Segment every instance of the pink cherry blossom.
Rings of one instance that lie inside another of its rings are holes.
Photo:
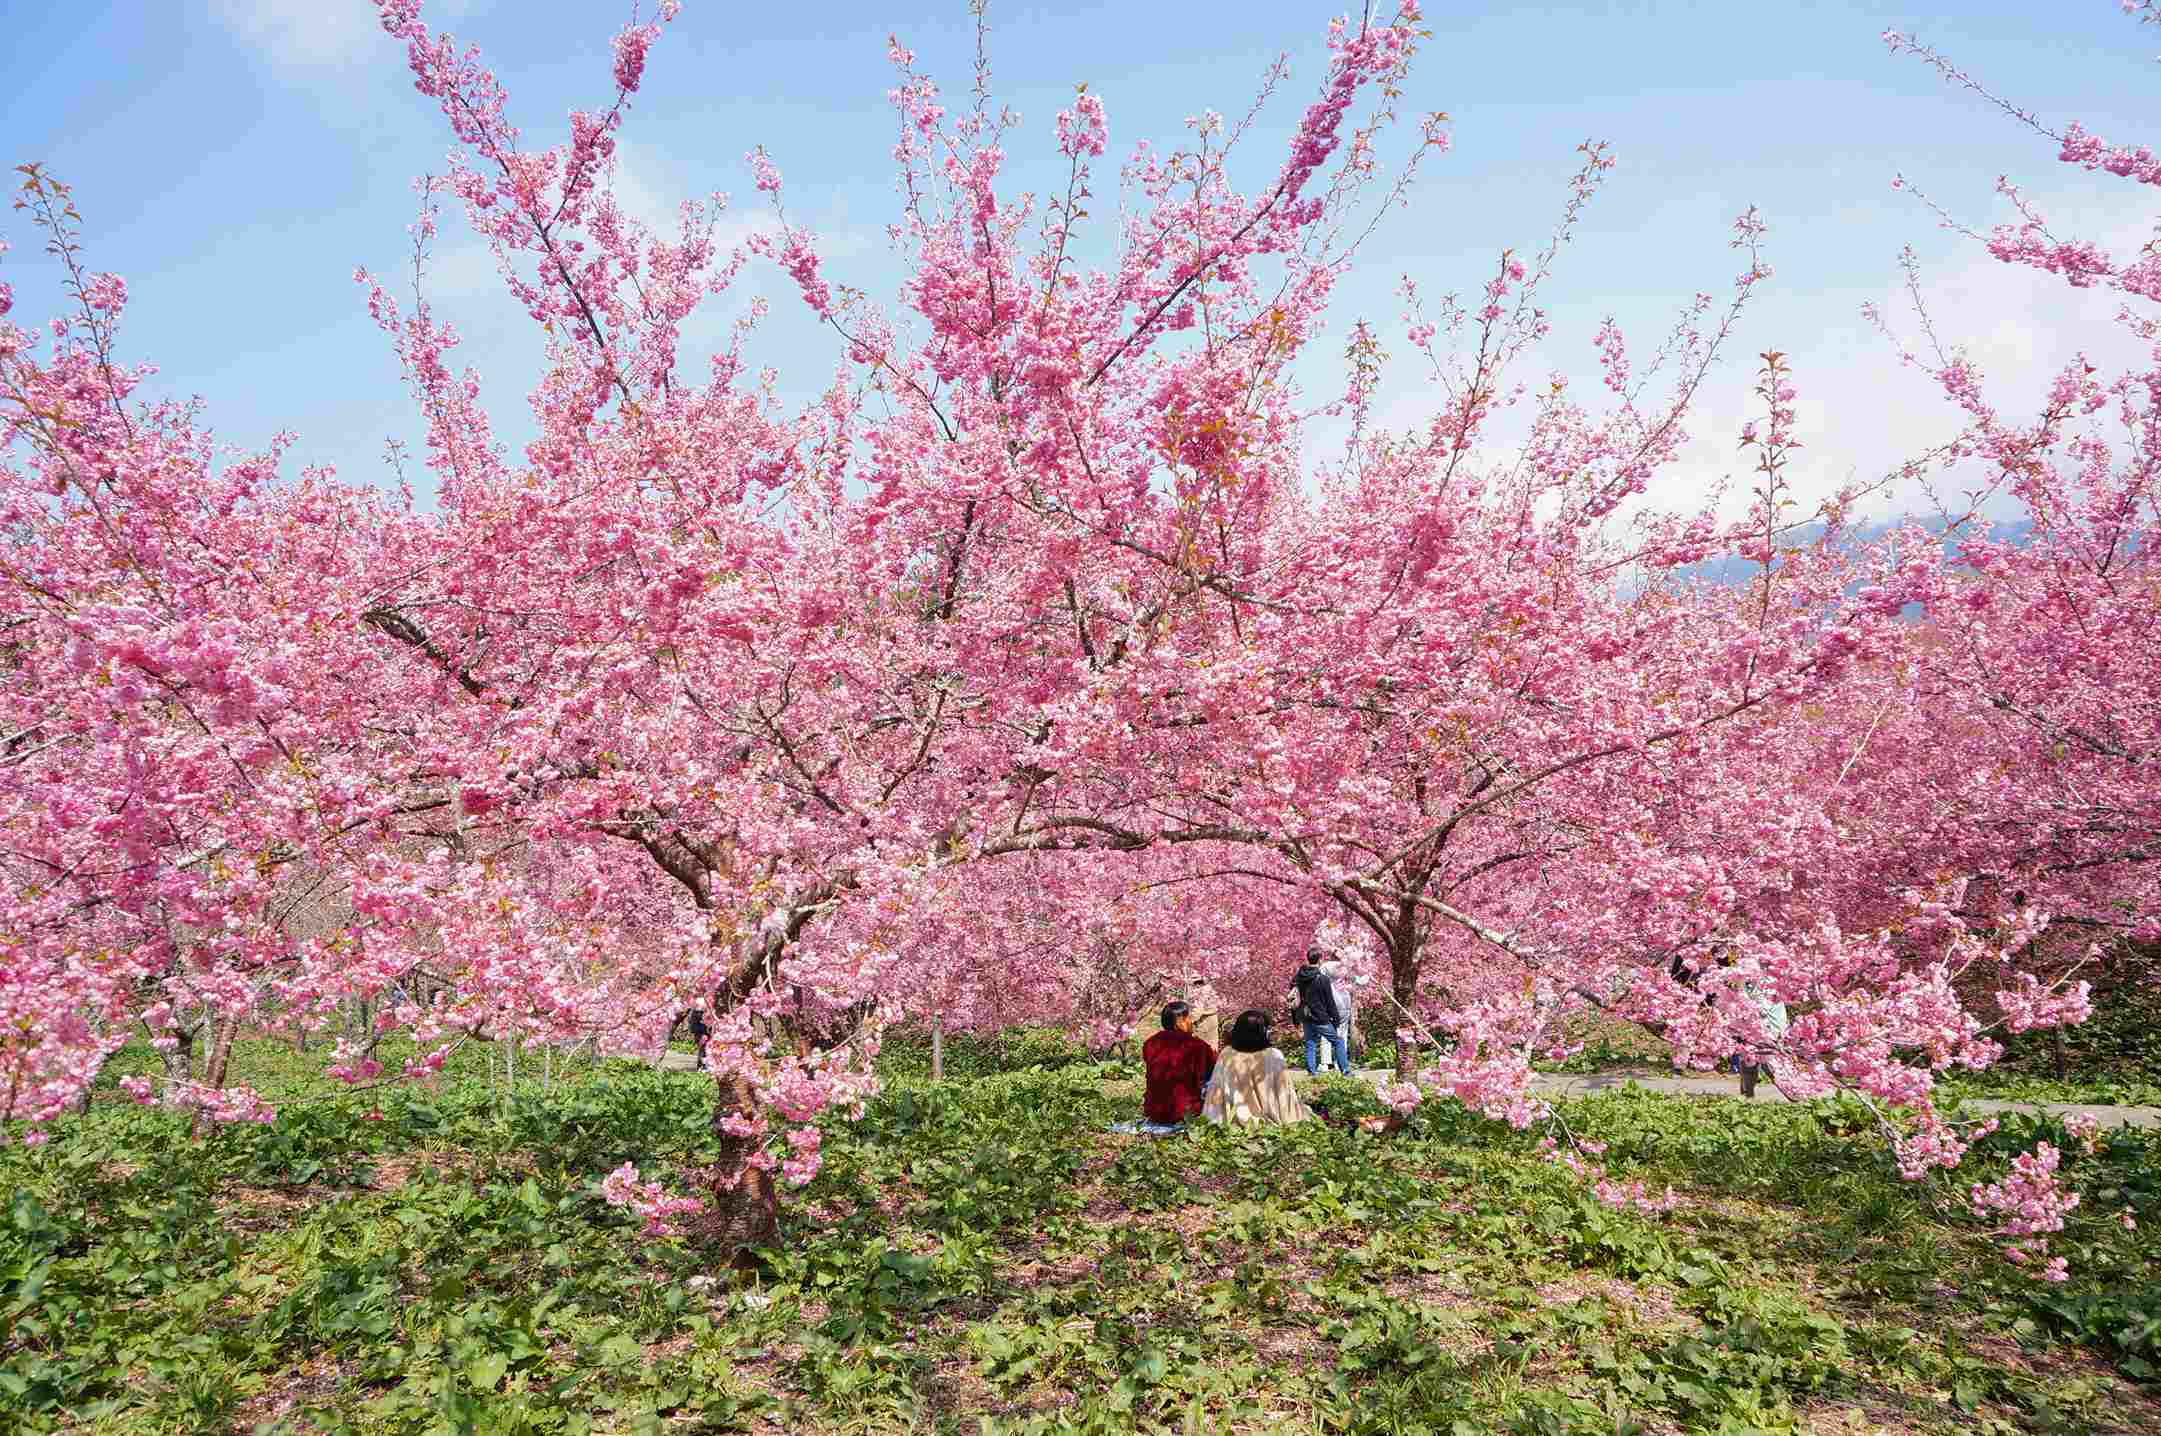
[[[881,298],[782,210],[779,169],[750,150],[771,227],[725,247],[717,198],[650,232],[615,194],[614,147],[663,35],[639,21],[588,58],[595,99],[542,144],[513,123],[504,82],[406,0],[379,9],[454,145],[448,172],[421,183],[405,273],[355,276],[420,424],[397,491],[216,447],[196,407],[142,401],[120,342],[126,287],[71,270],[45,322],[0,320],[0,616],[13,646],[0,690],[7,963],[0,967],[0,1118],[25,1135],[50,1129],[130,1040],[148,1040],[162,1069],[122,1090],[215,1120],[263,1120],[268,1105],[197,1059],[239,1026],[339,1035],[329,1071],[355,1086],[429,1078],[457,1042],[571,1043],[651,1057],[685,1008],[710,1013],[716,1222],[756,1225],[820,1164],[819,1123],[861,1110],[887,1025],[1053,1023],[1106,1047],[1192,983],[1271,1008],[1316,938],[1348,957],[1401,1037],[1390,1107],[1453,1099],[1522,1128],[1556,1121],[1530,1074],[1590,1014],[1654,1031],[1684,1067],[1755,1056],[1791,1097],[1855,1096],[1909,1178],[1940,1179],[1988,1128],[1937,1111],[1938,1078],[1995,1061],[2001,1034],[2083,1020],[2094,945],[2159,936],[2153,604],[2159,351],[2121,374],[2067,365],[2033,413],[2017,413],[1955,348],[1899,344],[1946,398],[1942,444],[1800,506],[1811,384],[1777,348],[1755,358],[1747,428],[1703,417],[1770,266],[1762,216],[1734,217],[1730,278],[1683,298],[1663,335],[1565,323],[1547,310],[1554,270],[1615,165],[1603,141],[1580,146],[1550,234],[1496,253],[1455,299],[1403,284],[1400,328],[1429,404],[1389,433],[1372,410],[1394,335],[1329,311],[1361,236],[1445,148],[1440,115],[1397,121],[1417,47],[1417,11],[1329,29],[1329,65],[1283,128],[1213,117],[1097,176],[1109,131],[1091,91],[1054,124],[1065,187],[1039,198],[1011,178],[1020,129],[985,101],[954,105],[896,41],[893,241],[906,277]],[[428,285],[435,236],[467,225],[542,338],[525,444],[512,450]],[[830,378],[792,409],[759,359],[758,300],[698,373],[682,364],[683,336],[770,264],[830,334]],[[2119,295],[2130,331],[2153,350],[2161,261],[2058,235],[2011,187],[1986,253]],[[2049,1274],[2048,1221],[2075,1205],[2045,1147],[1969,1198],[2027,1264]],[[1861,535],[1859,505],[1944,467],[1975,494],[1944,526]],[[1658,487],[1699,436],[1747,455],[1732,498]],[[1558,1140],[1551,1151],[1601,1199],[1653,1211],[1668,1203]],[[659,1232],[689,1207],[627,1168],[604,1187]],[[2143,183],[2150,156],[2055,135],[2070,161]],[[36,172],[28,220],[75,243],[67,192]],[[1543,365],[1557,323],[1605,380],[1572,388]],[[387,1071],[378,1040],[394,1032],[427,1054]],[[1337,352],[1352,371],[1308,396],[1301,381]],[[2033,521],[2019,542],[1987,525],[1981,505]],[[1380,162],[1389,123],[1410,128],[1400,166]]]

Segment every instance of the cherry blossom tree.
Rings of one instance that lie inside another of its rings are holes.
[[[1249,198],[1227,179],[1232,136],[1205,128],[1192,150],[1133,161],[1123,179],[1139,198],[1114,269],[1085,276],[1069,248],[1109,123],[1101,102],[1084,93],[1054,127],[1071,170],[1065,194],[1047,206],[997,193],[1006,118],[978,102],[957,117],[896,45],[905,211],[898,232],[916,267],[902,298],[910,328],[822,278],[815,240],[780,216],[778,237],[759,242],[838,337],[848,362],[823,401],[789,420],[739,382],[735,350],[698,386],[673,372],[676,327],[747,258],[713,250],[710,214],[691,208],[676,239],[646,237],[614,207],[606,181],[614,134],[663,18],[619,35],[611,108],[572,119],[570,145],[526,153],[479,61],[393,3],[383,13],[461,145],[452,173],[428,185],[415,248],[422,277],[437,195],[455,195],[550,338],[550,368],[533,400],[544,431],[517,467],[500,455],[420,291],[408,307],[370,279],[370,299],[428,416],[446,562],[389,574],[363,618],[409,675],[394,724],[414,749],[447,755],[467,818],[512,826],[529,841],[646,858],[702,932],[659,989],[716,995],[726,1193],[752,1235],[770,1220],[768,1112],[796,1124],[859,1093],[876,1034],[808,1053],[757,1034],[799,992],[828,1007],[859,1007],[893,974],[915,924],[935,924],[950,868],[992,857],[1072,855],[1123,841],[1078,793],[1096,779],[1055,751],[1063,707],[1086,707],[1105,674],[1159,666],[1143,656],[1211,587],[1191,556],[1208,493],[1155,484],[1153,447],[1166,424],[1203,448],[1295,427],[1283,371],[1345,256],[1344,228],[1373,176],[1372,125],[1345,132],[1346,113],[1369,84],[1390,103],[1416,18],[1333,34],[1331,72],[1270,189]],[[750,156],[756,187],[780,203],[775,160]],[[1278,452],[1269,489],[1289,493],[1296,467]],[[1204,824],[1149,837],[1173,844],[1209,840]],[[1172,357],[1153,351],[1188,330],[1203,339]],[[1101,755],[1113,773],[1149,755]]]
[[[650,1052],[686,1006],[713,1011],[717,1232],[750,1243],[771,1238],[779,1185],[816,1171],[819,1114],[861,1102],[883,1022],[905,1015],[1117,1025],[1152,975],[1195,972],[1261,1002],[1324,923],[1370,942],[1406,1031],[1392,1098],[1440,1090],[1521,1125],[1539,1118],[1528,1066],[1585,1009],[1653,1027],[1685,1064],[1768,1051],[1788,1091],[1876,1099],[1909,1173],[1955,1163],[1972,1136],[1935,1116],[1933,1073],[1994,1054],[1953,973],[1998,963],[2008,1022],[2075,1020],[2081,995],[2032,975],[2048,919],[2144,924],[2143,661],[2111,646],[2151,616],[2129,515],[2149,517],[2144,381],[2069,376],[2039,429],[2006,425],[1956,361],[1935,366],[1971,431],[1877,481],[1983,459],[2052,536],[2025,547],[1911,531],[1861,543],[1847,489],[1807,534],[1789,500],[1796,375],[1763,355],[1749,501],[1659,511],[1649,491],[1682,454],[1696,397],[1768,272],[1759,217],[1737,219],[1727,297],[1694,296],[1650,353],[1598,326],[1599,394],[1524,375],[1553,329],[1537,298],[1612,159],[1586,143],[1549,243],[1503,254],[1468,301],[1404,283],[1404,342],[1429,382],[1430,417],[1405,433],[1374,426],[1382,333],[1352,326],[1344,391],[1312,400],[1293,379],[1363,238],[1446,142],[1440,116],[1400,117],[1419,14],[1332,25],[1321,86],[1258,190],[1233,183],[1285,64],[1240,121],[1204,115],[1176,149],[1139,147],[1109,176],[1110,109],[1086,89],[1048,126],[1067,178],[1050,197],[1015,191],[1004,170],[1019,121],[991,105],[986,72],[958,106],[893,43],[903,285],[889,308],[844,283],[787,208],[777,154],[745,156],[772,225],[725,249],[715,200],[650,233],[613,196],[615,145],[674,4],[613,37],[602,106],[572,113],[564,143],[528,148],[498,78],[402,0],[380,13],[456,142],[447,172],[422,180],[408,277],[357,276],[425,423],[432,510],[313,473],[274,484],[279,454],[221,460],[192,409],[129,403],[145,375],[114,357],[123,286],[79,267],[67,192],[32,171],[25,200],[66,263],[73,312],[41,337],[0,317],[7,669],[0,793],[11,951],[0,992],[8,1119],[39,1132],[138,1029],[166,1043],[199,1012],[309,1029],[357,998],[377,1012],[332,1070],[373,1082],[384,1033],[412,1037],[420,1076],[457,1041],[526,1034]],[[460,210],[547,342],[522,453],[502,444],[427,290],[443,207]],[[752,365],[757,308],[700,375],[680,362],[685,323],[768,261],[833,336],[837,367],[819,399],[791,413]],[[133,1089],[230,1117],[264,1115],[254,1095],[186,1078]],[[626,1170],[609,1190],[662,1230],[682,1203]],[[2128,434],[2112,460],[2071,423],[2108,412]],[[2002,241],[2014,263],[2057,253],[2029,235]],[[1754,566],[1744,584],[1704,576],[1716,557]],[[1964,908],[1977,878],[2015,911]],[[293,922],[303,891],[338,920]],[[2046,752],[2046,784],[2009,784]]]

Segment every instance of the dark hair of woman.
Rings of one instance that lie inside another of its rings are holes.
[[[1163,1008],[1161,1016],[1161,1028],[1167,1031],[1175,1028],[1179,1020],[1190,1012],[1190,1005],[1183,1001],[1172,1001]]]
[[[1228,1039],[1228,1044],[1232,1049],[1242,1052],[1258,1052],[1270,1047],[1270,1023],[1267,1014],[1259,1009],[1247,1009],[1236,1018]]]

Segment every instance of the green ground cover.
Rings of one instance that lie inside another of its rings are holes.
[[[1287,1431],[1353,1433],[2161,1431],[2161,1188],[2147,1137],[2124,1131],[2067,1167],[2087,1198],[2065,1243],[2072,1281],[2043,1287],[2005,1266],[1955,1196],[2048,1126],[2017,1118],[1956,1181],[1917,1189],[1891,1172],[1851,1110],[1609,1094],[1565,1109],[1618,1175],[1675,1187],[1683,1205],[1657,1215],[1605,1209],[1506,1128],[1438,1107],[1392,1137],[1325,1127],[1154,1140],[1111,1136],[1104,1125],[1134,1111],[1129,1070],[973,1052],[977,1075],[936,1085],[899,1075],[862,1122],[830,1127],[827,1171],[792,1203],[786,1240],[756,1277],[738,1278],[694,1238],[654,1244],[597,1196],[598,1177],[625,1160],[678,1177],[705,1158],[707,1085],[698,1076],[610,1063],[496,1093],[464,1053],[437,1091],[393,1088],[323,1099],[306,1055],[253,1043],[234,1070],[305,1096],[272,1125],[193,1134],[169,1115],[102,1101],[40,1148],[0,1150],[0,1429],[94,1433],[935,1432]],[[1329,1088],[1336,1111],[1369,1107],[1364,1087]],[[2114,1220],[2127,1204],[2144,1219],[2134,1234]]]

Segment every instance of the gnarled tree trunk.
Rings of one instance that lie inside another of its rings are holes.
[[[1399,1029],[1406,1028],[1409,1022],[1404,1013],[1414,1012],[1419,976],[1419,958],[1414,937],[1400,939],[1390,947],[1391,991],[1398,1010],[1395,1015]],[[1395,1045],[1394,1075],[1398,1084],[1412,1081],[1416,1064],[1415,1038],[1399,1037]]]
[[[729,1117],[752,1118],[754,1097],[749,1084],[739,1074],[723,1071],[717,1078],[713,1130],[719,1153],[710,1193],[714,1218],[714,1238],[739,1252],[747,1248],[771,1245],[778,1233],[778,1192],[772,1171],[750,1164],[760,1147],[759,1138],[740,1136],[726,1129]]]
[[[761,1147],[759,1138],[738,1136],[728,1130],[730,1119],[754,1120],[758,1115],[754,1090],[747,1079],[727,1067],[727,1058],[716,1053],[709,1062],[717,1071],[712,1128],[719,1151],[710,1188],[715,1239],[735,1249],[739,1265],[747,1248],[771,1245],[778,1235],[778,1189],[772,1170],[751,1164]],[[787,945],[795,941],[818,909],[837,893],[855,886],[853,873],[845,873],[821,883],[798,899],[779,930],[762,932],[732,964],[714,996],[713,1011],[716,1018],[736,1010],[778,965]],[[686,878],[701,907],[711,906],[701,885]]]

